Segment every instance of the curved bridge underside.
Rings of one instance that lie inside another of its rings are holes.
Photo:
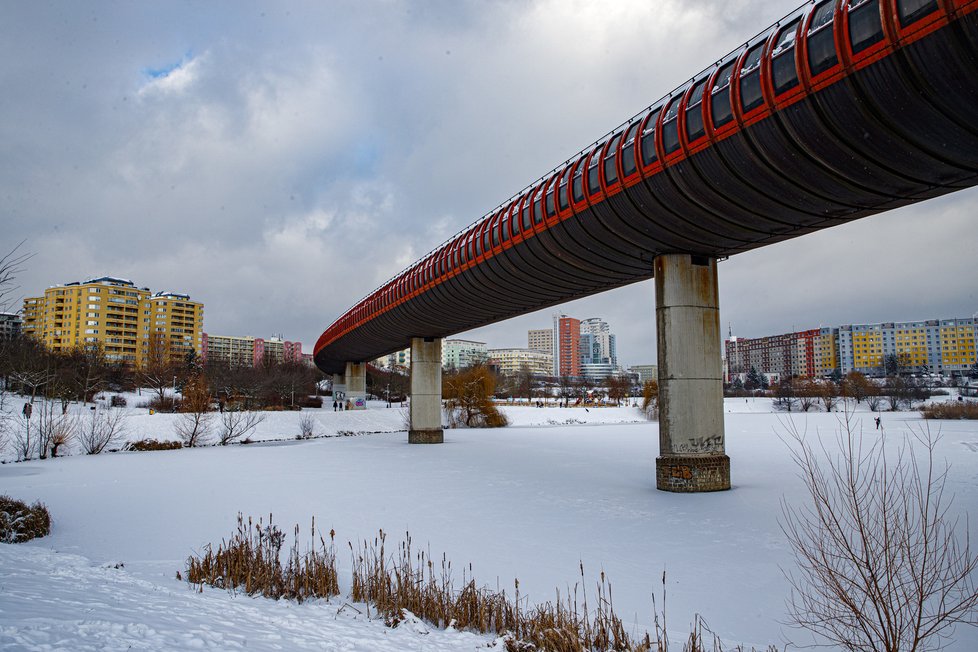
[[[442,337],[652,277],[652,259],[663,253],[686,253],[711,258],[728,256],[977,184],[978,173],[978,0],[830,0],[803,6],[614,131],[607,140],[582,152],[366,297],[328,327],[315,346],[315,363],[327,373],[340,373],[347,361],[365,361],[408,347],[411,337]]]

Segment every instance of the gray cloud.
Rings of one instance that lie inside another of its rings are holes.
[[[407,3],[379,1],[355,3],[7,3],[0,7],[0,136],[5,144],[0,189],[4,244],[24,240],[35,256],[19,280],[23,293],[34,294],[49,285],[101,274],[123,275],[151,288],[184,291],[205,302],[205,328],[214,333],[267,335],[278,332],[311,346],[326,325],[382,281],[794,7],[790,2],[625,2],[541,1]],[[971,220],[977,194],[968,191],[732,258],[721,265],[721,316],[739,335],[752,336],[823,324],[972,314],[978,305],[970,264],[976,244]],[[570,315],[605,317],[619,334],[619,351],[625,363],[649,362],[654,356],[652,284],[642,283],[562,306]],[[551,309],[469,333],[495,346],[524,345],[526,328],[549,326]],[[168,78],[149,74],[178,65]]]

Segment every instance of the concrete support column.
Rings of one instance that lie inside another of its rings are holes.
[[[656,485],[659,490],[678,492],[700,492],[730,489],[730,461],[725,453],[717,271],[715,259],[685,254],[666,254],[654,259],[659,390],[660,455],[656,461]]]
[[[345,380],[347,395],[347,399],[350,403],[350,409],[366,409],[366,363],[360,362],[346,362]]]
[[[347,397],[347,388],[344,374],[332,374],[332,388],[334,400],[337,401],[344,402]]]
[[[442,344],[441,338],[411,338],[410,404],[409,408],[410,424],[408,442],[414,444],[444,443],[442,424]]]

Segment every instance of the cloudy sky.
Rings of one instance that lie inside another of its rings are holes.
[[[490,209],[792,9],[797,0],[433,1],[351,0],[347,2],[0,2],[0,244],[5,252],[21,241],[34,255],[18,278],[20,296],[39,293],[49,285],[104,275],[122,276],[154,290],[182,291],[205,303],[205,330],[217,334],[268,336],[279,333],[310,348],[325,327],[363,295]],[[731,258],[720,265],[721,320],[747,337],[840,323],[969,316],[978,311],[976,191],[970,190]],[[620,361],[632,365],[654,361],[653,286],[647,281],[561,307],[576,317],[603,316],[618,334]],[[495,346],[526,346],[526,329],[550,326],[550,309],[466,334]]]

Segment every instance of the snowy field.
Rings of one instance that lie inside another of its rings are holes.
[[[199,595],[174,578],[189,555],[233,532],[238,512],[257,517],[270,513],[287,532],[297,522],[306,530],[312,515],[322,531],[337,530],[341,591],[348,592],[350,561],[345,542],[371,538],[382,528],[397,542],[409,531],[416,547],[428,545],[435,557],[444,551],[457,567],[470,563],[479,583],[511,589],[514,577],[529,600],[546,601],[576,582],[581,561],[592,584],[603,569],[613,584],[615,611],[640,628],[650,624],[653,590],[661,604],[661,575],[666,570],[668,623],[674,637],[684,636],[694,613],[700,613],[727,644],[806,643],[805,635],[782,626],[787,586],[780,569],[793,565],[778,523],[781,499],[801,505],[803,491],[779,434],[788,415],[771,413],[770,399],[727,399],[726,446],[732,462],[732,491],[682,496],[654,489],[654,460],[658,453],[657,425],[642,421],[635,408],[504,408],[514,425],[501,430],[446,430],[444,446],[408,446],[400,409],[374,404],[362,412],[315,411],[318,439],[296,442],[298,413],[272,413],[251,438],[268,441],[251,445],[61,458],[0,466],[0,493],[46,503],[55,519],[51,536],[25,544],[0,546],[0,648],[84,650],[134,649],[383,650],[477,650],[492,644],[492,638],[435,629],[415,621],[391,631],[342,598],[297,605],[206,589]],[[978,513],[978,422],[929,422],[944,434],[937,453],[952,462],[949,487],[956,495],[953,511]],[[172,416],[133,409],[133,438],[172,439]],[[831,442],[840,413],[791,414],[796,426]],[[884,427],[891,436],[924,424],[916,412],[882,414]],[[958,628],[952,651],[978,650],[978,629]],[[857,412],[866,437],[877,437],[870,412]],[[376,433],[344,437],[327,437],[342,433]]]

